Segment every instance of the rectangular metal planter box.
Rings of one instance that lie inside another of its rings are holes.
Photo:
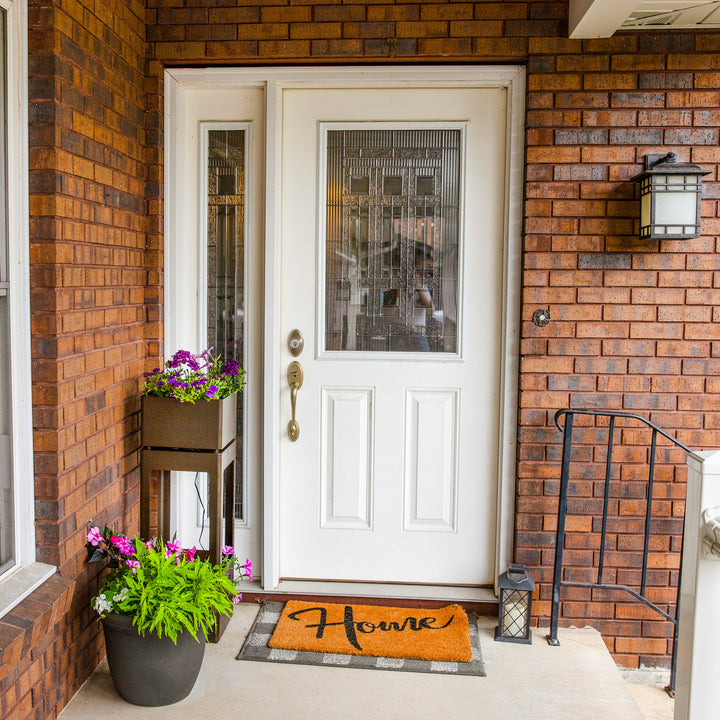
[[[144,447],[208,450],[222,450],[236,437],[237,393],[221,400],[199,400],[194,404],[170,398],[142,396],[142,443]]]

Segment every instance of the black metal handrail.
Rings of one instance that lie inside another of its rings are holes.
[[[559,615],[560,591],[561,587],[613,590],[626,592],[674,624],[670,681],[667,691],[674,695],[675,683],[675,668],[677,656],[677,635],[679,611],[680,577],[678,583],[675,618],[668,614],[645,597],[652,511],[652,504],[656,449],[658,435],[663,436],[692,456],[698,458],[695,452],[647,419],[637,414],[602,410],[563,409],[556,412],[554,419],[556,426],[563,431],[563,441],[557,529],[556,536],[550,632],[546,639],[550,645],[560,645],[557,636]],[[643,556],[640,592],[624,585],[603,583],[610,483],[613,464],[612,455],[616,417],[637,420],[652,430],[650,450],[648,484],[644,531]],[[605,468],[603,509],[597,579],[595,583],[568,582],[562,579],[565,526],[572,446],[573,423],[575,415],[584,415],[608,417],[609,421]],[[560,420],[565,415],[564,429],[560,424]]]

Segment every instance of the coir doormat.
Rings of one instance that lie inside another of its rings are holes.
[[[485,676],[481,655],[477,625],[474,615],[468,617],[459,605],[454,605],[439,609],[403,608],[292,601],[287,604],[264,602],[237,659],[317,665]]]

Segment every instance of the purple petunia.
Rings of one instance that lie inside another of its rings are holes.
[[[237,376],[240,370],[240,366],[239,363],[233,360],[228,360],[224,365],[222,371],[225,374],[233,376]]]
[[[188,350],[178,350],[165,364],[163,368],[157,368],[151,373],[146,373],[143,387],[146,395],[158,397],[169,397],[193,403],[200,399],[213,401],[225,398],[243,389],[245,382],[245,374],[239,363],[234,360],[223,361],[220,355],[214,356],[211,348],[194,355]]]
[[[168,368],[175,368],[180,367],[191,359],[192,355],[189,351],[185,350],[178,350],[166,364]]]

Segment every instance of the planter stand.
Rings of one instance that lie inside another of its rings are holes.
[[[209,477],[209,510],[208,514],[209,558],[215,565],[222,561],[221,545],[234,545],[234,504],[236,444],[235,439],[235,396],[231,396],[233,410],[229,414],[232,424],[232,432],[225,429],[215,437],[223,438],[219,443],[231,438],[222,448],[157,447],[145,444],[153,435],[148,432],[157,422],[148,423],[147,407],[143,401],[143,438],[141,484],[141,537],[149,538],[151,517],[150,498],[151,478],[153,473],[159,472],[157,518],[157,526],[162,539],[170,539],[170,471],[206,472]],[[217,628],[210,636],[210,642],[217,642],[222,635],[229,620],[227,616],[220,616]],[[142,400],[167,400],[164,398],[147,398]],[[216,400],[205,404],[214,405]]]

